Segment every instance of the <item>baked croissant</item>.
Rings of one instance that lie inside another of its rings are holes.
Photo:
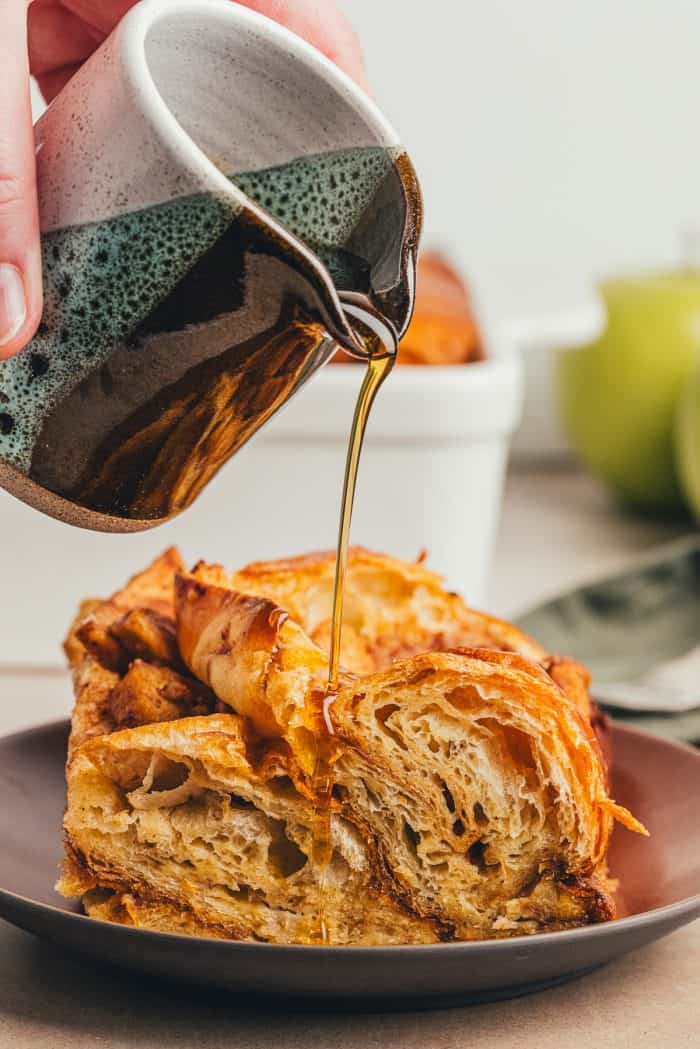
[[[107,602],[85,605],[65,644],[77,686],[67,773],[66,857],[59,891],[82,898],[87,914],[140,927],[270,942],[306,942],[318,918],[320,873],[311,848],[317,824],[313,772],[317,751],[315,701],[325,684],[334,561],[331,553],[250,566],[233,575],[201,563],[189,574],[172,549]],[[418,943],[516,935],[606,920],[616,913],[605,859],[614,819],[643,833],[637,821],[608,796],[606,765],[592,727],[586,672],[571,661],[553,659],[518,629],[469,609],[422,566],[355,549],[349,563],[340,690],[330,710],[333,733],[332,855],[324,876],[324,907],[332,943]]]

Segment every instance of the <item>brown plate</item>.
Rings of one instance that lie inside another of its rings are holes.
[[[611,865],[622,886],[622,917],[612,922],[573,930],[513,939],[431,946],[363,947],[329,947],[283,946],[192,938],[138,930],[86,918],[53,890],[61,854],[60,826],[64,794],[63,772],[68,726],[64,721],[0,739],[0,786],[3,802],[0,812],[0,916],[29,931],[104,962],[120,965],[156,976],[201,983],[251,997],[284,997],[304,1006],[411,1009],[507,998],[563,982],[652,942],[700,916],[700,752],[617,725],[612,729],[615,758],[614,796],[643,820],[653,836],[648,840],[618,828],[613,839]]]

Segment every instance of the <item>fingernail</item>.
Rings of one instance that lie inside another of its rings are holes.
[[[23,281],[21,273],[15,266],[5,263],[0,263],[0,347],[12,340],[24,323],[27,313]]]

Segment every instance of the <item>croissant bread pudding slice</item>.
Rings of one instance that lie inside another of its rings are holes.
[[[187,574],[172,550],[108,602],[85,607],[66,644],[77,682],[65,823],[66,857],[60,891],[82,898],[88,915],[147,928],[278,942],[305,942],[319,908],[319,872],[310,856],[316,817],[311,775],[316,749],[309,699],[325,682],[332,560],[325,555],[250,567],[234,575],[204,564]],[[606,768],[590,722],[585,673],[570,662],[554,661],[516,629],[469,610],[424,568],[356,549],[350,559],[348,598],[350,640],[345,643],[342,686],[332,709],[335,785],[331,819],[333,854],[325,877],[325,905],[332,943],[412,943],[517,935],[605,920],[615,913],[604,860],[614,819],[644,830],[608,797]]]
[[[512,651],[542,665],[567,694],[606,745],[604,723],[588,694],[589,676],[584,668],[571,659],[549,656],[544,649],[515,626],[467,607],[459,595],[445,590],[442,577],[426,569],[422,563],[409,563],[357,547],[350,550],[344,601],[341,664],[350,673],[362,675],[388,667],[394,660],[432,650],[442,651],[461,646]],[[261,649],[279,651],[282,635],[303,632],[303,643],[309,651],[309,639],[325,653],[314,658],[325,677],[330,636],[335,563],[335,550],[279,561],[253,563],[234,575],[227,575],[221,567],[199,563],[191,574],[180,579],[179,642],[190,661],[199,655],[208,660],[206,630],[215,632],[218,606],[232,629],[232,605],[241,629],[249,630],[244,618],[258,608],[258,628],[268,632]],[[235,668],[220,660],[222,695],[233,688],[233,676],[241,666],[240,649],[236,649]],[[265,710],[253,689],[254,710],[261,718]],[[251,597],[265,598],[271,605],[253,605]],[[226,655],[224,647],[216,642],[217,655]],[[237,684],[237,707],[240,711],[240,688]]]

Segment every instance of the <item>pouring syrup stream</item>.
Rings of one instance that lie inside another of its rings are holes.
[[[320,872],[317,911],[310,930],[309,943],[324,944],[331,942],[326,904],[328,868],[332,855],[331,809],[333,788],[334,732],[331,710],[338,693],[342,628],[343,601],[347,571],[350,530],[360,456],[368,419],[377,392],[393,368],[397,349],[397,339],[394,331],[361,297],[347,294],[343,299],[344,309],[354,322],[354,331],[363,345],[367,361],[366,370],[356,404],[350,433],[342,492],[333,595],[328,677],[326,689],[317,691],[313,698],[312,717],[317,750],[312,785],[316,805],[313,831],[312,862]]]

